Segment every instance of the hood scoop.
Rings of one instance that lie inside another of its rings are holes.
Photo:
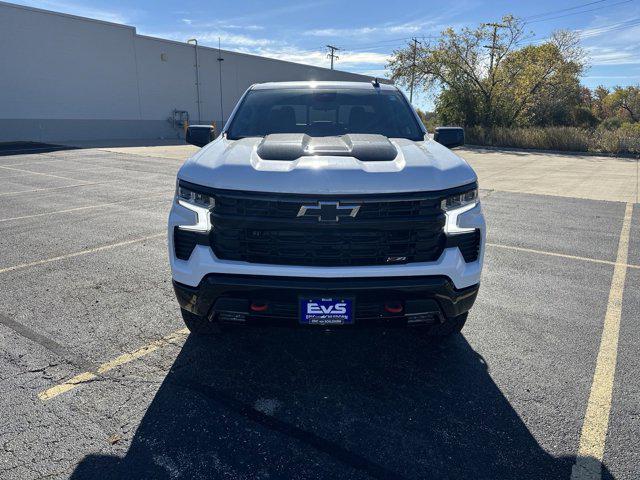
[[[395,146],[385,136],[376,134],[348,134],[340,136],[322,137],[311,137],[305,134],[271,134],[264,137],[257,147],[257,155],[264,160],[292,161],[304,156],[338,156],[353,157],[363,162],[388,161],[394,160],[398,154]]]

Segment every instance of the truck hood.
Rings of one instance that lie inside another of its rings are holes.
[[[288,160],[265,160],[258,155],[258,148],[263,138],[246,138],[234,141],[220,136],[186,161],[178,172],[178,179],[213,188],[276,193],[283,192],[301,194],[363,194],[437,191],[456,187],[478,181],[475,172],[465,161],[446,148],[432,140],[414,141],[403,139],[388,139],[398,152],[395,159],[387,161],[363,161],[351,156],[319,153]]]

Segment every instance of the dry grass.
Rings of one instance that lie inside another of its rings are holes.
[[[518,128],[498,128],[488,129],[481,127],[471,127],[465,129],[466,143],[476,145],[548,150],[609,153],[614,154],[640,154],[640,124],[627,124],[615,130],[598,129],[592,130],[570,127]]]

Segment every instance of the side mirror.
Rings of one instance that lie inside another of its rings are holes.
[[[460,127],[436,127],[434,134],[434,140],[448,148],[452,148],[464,145],[465,141],[464,136],[464,129]]]
[[[186,142],[195,146],[202,147],[206,145],[212,141],[215,137],[215,127],[208,125],[192,125],[188,126],[186,134]]]

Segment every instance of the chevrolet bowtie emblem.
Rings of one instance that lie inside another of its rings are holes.
[[[318,202],[317,205],[302,205],[298,212],[297,217],[317,217],[318,221],[323,222],[338,222],[341,217],[356,217],[360,208],[360,205],[342,205],[338,202]]]

